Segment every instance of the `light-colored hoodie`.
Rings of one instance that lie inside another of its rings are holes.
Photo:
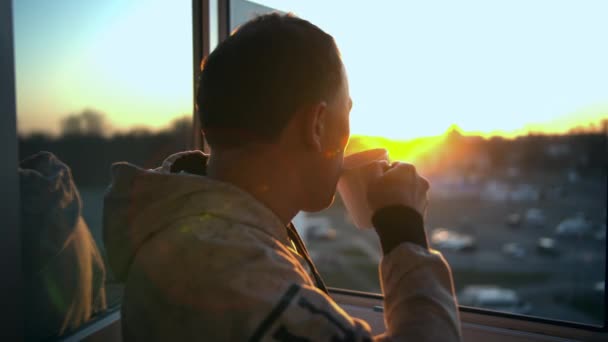
[[[296,341],[300,338],[312,341],[368,341],[374,339],[367,322],[349,316],[324,292],[316,286],[305,258],[294,249],[286,228],[275,214],[249,194],[234,186],[199,175],[170,172],[183,157],[206,161],[201,152],[187,152],[172,156],[157,170],[144,170],[127,163],[117,163],[112,167],[113,181],[106,195],[104,209],[104,238],[110,264],[116,276],[126,282],[122,311],[123,338],[129,341]],[[455,341],[460,339],[460,327],[449,268],[440,254],[409,243],[403,243],[383,258],[380,265],[387,330],[385,335],[377,338],[414,341]]]

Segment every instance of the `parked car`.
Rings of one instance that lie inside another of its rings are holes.
[[[601,224],[595,232],[594,231],[593,237],[597,240],[601,241],[605,241],[606,239],[606,224]]]
[[[506,219],[506,224],[510,227],[515,228],[520,227],[522,222],[522,218],[521,214],[517,213],[512,213],[508,215]]]
[[[431,244],[435,247],[439,249],[445,250],[462,251],[471,251],[475,250],[477,246],[475,238],[469,235],[449,230],[445,228],[437,228],[432,231],[431,237]]]
[[[526,212],[525,216],[525,220],[526,224],[537,227],[541,227],[545,226],[546,222],[546,218],[542,210],[537,208],[529,208]]]
[[[593,286],[593,291],[600,293],[605,293],[605,281],[598,281],[600,282],[596,282]]]
[[[537,252],[542,255],[553,256],[557,256],[560,254],[558,249],[557,246],[555,239],[548,237],[542,237],[538,239],[538,240],[536,248],[537,248]]]
[[[310,225],[307,230],[307,240],[334,240],[337,234],[335,229],[327,226],[315,225]]]
[[[466,287],[458,294],[458,300],[461,305],[470,306],[505,312],[521,314],[528,314],[531,310],[531,305],[528,303],[521,300],[515,290],[500,287],[493,285],[471,285]]]
[[[582,236],[588,233],[592,230],[591,222],[589,222],[581,212],[575,217],[568,218],[564,220],[558,224],[555,230],[555,234],[559,236]]]
[[[510,243],[505,243],[502,247],[502,252],[508,256],[510,257],[517,258],[521,258],[527,255],[526,250],[520,243],[514,242],[508,242]]]
[[[294,218],[293,222],[298,232],[306,242],[313,240],[332,240],[336,238],[337,233],[335,229],[331,227],[331,221],[326,217],[310,215],[305,213],[300,213]]]

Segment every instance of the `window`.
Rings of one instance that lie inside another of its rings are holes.
[[[157,167],[167,155],[191,147],[192,129],[192,11],[190,2],[140,1],[14,1],[14,24],[17,109],[22,210],[21,221],[22,256],[25,278],[26,340],[37,340],[70,333],[119,306],[123,288],[108,267],[102,234],[102,209],[104,192],[110,181],[110,165],[117,161],[127,161],[146,168]],[[71,180],[66,168],[71,170]]]
[[[432,183],[426,226],[431,245],[443,252],[451,266],[460,303],[465,306],[598,326],[605,322],[604,304],[606,248],[608,89],[604,81],[608,76],[608,47],[603,43],[608,26],[602,16],[608,9],[603,1],[571,2],[537,1],[494,2],[472,1],[393,2],[232,0],[230,4],[230,30],[251,18],[252,14],[274,11],[291,12],[314,23],[335,37],[348,73],[352,99],[350,152],[376,147],[388,148],[391,159],[412,162]],[[338,196],[333,206],[322,212],[300,214],[294,220],[328,286],[379,293],[377,264],[381,254],[375,233],[354,228]]]

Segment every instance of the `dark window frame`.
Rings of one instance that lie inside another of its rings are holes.
[[[0,142],[2,147],[3,161],[0,166],[0,178],[2,182],[2,196],[0,200],[0,219],[2,227],[2,239],[0,239],[0,268],[4,274],[0,283],[0,301],[3,305],[2,324],[0,334],[0,340],[21,340],[23,336],[24,316],[22,282],[20,225],[19,227],[20,198],[19,179],[17,171],[19,165],[18,158],[18,147],[16,117],[16,98],[12,6],[12,0],[0,0],[0,65]]]
[[[24,295],[22,289],[23,275],[21,267],[22,260],[19,218],[20,206],[20,196],[18,170],[19,165],[18,148],[15,70],[13,12],[12,0],[0,0],[0,72],[0,139],[3,155],[3,161],[0,165],[0,179],[2,183],[3,195],[0,199],[0,221],[2,222],[3,234],[0,240],[0,268],[4,274],[0,286],[0,301],[3,305],[3,312],[0,329],[0,340],[24,340],[24,311],[22,306]],[[193,52],[194,56],[193,94],[197,83],[200,61],[209,52],[209,0],[193,0],[192,5]],[[82,326],[77,330],[60,337],[59,340],[76,341],[115,325],[120,319],[120,306],[107,310]],[[200,130],[196,129],[188,146],[193,149],[201,146]],[[193,101],[193,121],[198,124]]]

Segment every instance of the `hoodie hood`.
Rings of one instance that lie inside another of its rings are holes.
[[[20,177],[22,244],[24,251],[24,269],[29,271],[41,269],[51,259],[61,252],[77,227],[81,212],[82,205],[78,191],[73,181],[70,168],[50,152],[41,151],[21,161],[18,171]]]
[[[166,159],[160,169],[146,170],[125,162],[112,164],[112,182],[104,197],[103,236],[109,264],[116,278],[122,281],[126,279],[131,264],[140,247],[151,237],[179,221],[192,216],[211,215],[223,217],[268,231],[272,235],[282,234],[279,238],[286,242],[285,227],[274,213],[247,193],[232,185],[213,180],[205,176],[205,168],[208,156],[199,151],[188,151],[175,154]]]

